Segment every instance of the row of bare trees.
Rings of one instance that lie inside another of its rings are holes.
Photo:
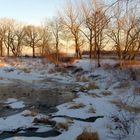
[[[32,50],[32,56],[35,57],[37,52],[40,56],[45,56],[46,54],[55,53],[57,62],[59,58],[59,52],[63,51],[64,47],[68,47],[67,44],[72,47],[74,47],[76,57],[82,59],[82,51],[85,47],[89,52],[89,59],[98,59],[98,66],[100,66],[100,62],[101,52],[103,49],[110,50],[114,50],[117,54],[120,61],[125,59],[129,60],[134,59],[139,51],[140,47],[140,20],[138,6],[140,1],[136,0],[129,1],[127,0],[118,0],[106,3],[102,0],[82,0],[76,3],[71,2],[71,0],[68,0],[64,9],[58,12],[58,16],[50,21],[45,21],[41,26],[29,25],[18,23],[14,20],[10,19],[0,19],[0,56],[4,56],[6,51],[7,56],[13,55],[14,56],[19,56],[23,55],[23,49],[24,51],[26,46]]]

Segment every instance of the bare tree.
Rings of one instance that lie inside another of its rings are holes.
[[[3,24],[2,19],[0,22],[0,56],[2,57],[3,56],[4,48],[4,40],[6,29]]]
[[[77,9],[76,11],[77,8],[76,7],[74,8],[71,1],[68,1],[67,6],[66,4],[66,9],[64,11],[64,15],[62,15],[64,27],[71,32],[73,40],[74,40],[75,44],[75,53],[77,58],[82,58],[82,55],[80,47],[82,46],[83,42],[81,39],[81,34],[80,30],[82,23],[80,12],[79,13]]]
[[[140,47],[139,41],[140,31],[140,27],[139,20],[140,22],[137,11],[136,3],[134,4],[133,2],[133,6],[130,2],[129,4],[131,4],[129,7],[128,3],[126,4],[127,1],[122,3],[123,2],[118,1],[118,3],[115,8],[114,13],[114,17],[111,23],[112,25],[109,29],[109,33],[108,35],[113,42],[114,46],[120,61],[123,60],[130,60],[135,58],[137,52],[139,51]],[[126,9],[128,10],[123,10]]]
[[[12,33],[10,44],[10,48],[14,56],[20,56],[22,52],[23,44],[23,40],[25,36],[25,34],[24,29],[22,25],[17,23],[16,26],[14,26]]]
[[[82,2],[82,11],[84,23],[84,27],[86,28],[81,29],[81,31],[85,36],[87,39],[89,43],[89,58],[91,59],[92,58],[93,50],[93,42],[94,34],[92,26],[91,22],[92,24],[92,19],[93,19],[91,15],[92,9],[92,4],[90,2],[92,1],[88,1],[88,4],[84,2]]]
[[[60,42],[62,31],[61,17],[60,19],[59,17],[54,19],[53,20],[50,24],[50,29],[54,38],[55,46],[56,61],[56,64],[58,64],[59,58],[59,48]]]
[[[105,7],[102,1],[90,0],[85,4],[83,1],[82,5],[82,9],[84,21],[85,29],[84,27],[81,31],[86,37],[89,43],[89,50],[90,50],[89,54],[89,58],[93,58],[92,57],[94,51],[94,57],[97,58],[97,63],[99,68],[100,66],[100,59],[101,49],[104,48],[106,43],[105,44],[104,38],[105,40],[105,35],[104,33],[110,20],[106,13],[108,8]]]
[[[41,27],[31,26],[33,25],[29,25],[24,27],[25,37],[25,44],[30,47],[32,48],[32,53],[34,58],[36,55],[35,48],[36,48],[38,43],[39,43],[40,40],[41,42],[42,36],[41,37],[39,33],[41,29],[39,28]]]
[[[1,25],[2,23],[1,29],[3,33],[3,39],[2,37],[3,42],[2,45],[3,43],[6,48],[7,50],[7,56],[10,56],[10,52],[11,42],[13,38],[13,31],[12,33],[13,29],[14,25],[15,25],[16,21],[12,19],[5,19],[7,18],[1,20]]]
[[[50,53],[51,48],[50,50],[51,46],[50,48],[51,37],[51,33],[50,33],[48,25],[43,25],[41,28],[40,36],[42,37],[42,38],[39,44],[38,45],[39,49],[40,47],[40,53],[42,57],[43,55],[43,57],[48,53]]]
[[[100,57],[102,48],[104,48],[106,44],[104,41],[105,35],[104,36],[105,29],[109,21],[107,16],[106,16],[102,7],[96,9],[94,15],[93,13],[94,17],[94,23],[93,27],[94,35],[94,45],[95,49],[94,47],[95,54],[95,58],[97,58],[97,62],[98,67],[102,66],[100,64]],[[97,57],[96,56],[97,54]]]

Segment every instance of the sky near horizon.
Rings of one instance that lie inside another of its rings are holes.
[[[12,18],[19,21],[30,24],[39,24],[46,18],[51,18],[56,15],[57,10],[63,8],[66,1],[67,0],[0,0],[0,18]]]

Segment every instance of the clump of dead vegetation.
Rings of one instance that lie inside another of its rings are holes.
[[[38,113],[34,111],[28,111],[24,114],[22,115],[25,117],[31,116],[34,117],[38,115]]]
[[[0,68],[7,66],[6,65],[6,64],[1,62],[0,64]]]
[[[96,109],[92,106],[91,105],[88,111],[88,113],[96,113]]]
[[[125,89],[130,87],[131,86],[129,82],[130,81],[124,81],[120,82],[115,88],[114,86],[115,89],[120,88],[125,88]]]
[[[49,74],[56,73],[55,69],[50,69],[48,72]]]
[[[69,130],[69,126],[73,123],[73,120],[67,119],[66,121],[62,122],[58,122],[55,126],[56,129],[63,131],[63,130],[68,131]]]
[[[98,95],[98,94],[91,90],[92,91],[88,92],[88,95],[94,98],[98,98],[102,97]]]
[[[105,96],[109,96],[113,94],[109,91],[107,90],[106,90],[104,91],[102,91],[102,94]]]
[[[19,70],[24,72],[25,73],[31,73],[31,69],[27,68],[19,68]]]
[[[94,83],[89,83],[87,88],[89,89],[87,90],[99,89],[99,87],[93,82]]]
[[[86,130],[84,130],[77,138],[76,140],[99,140],[99,136],[97,132],[90,132]]]
[[[114,100],[110,102],[114,104],[121,109],[123,109],[130,112],[135,113],[139,113],[140,111],[140,107],[134,107],[122,102],[121,100]]]
[[[43,124],[53,126],[57,125],[56,124],[56,122],[52,120],[51,120],[48,118],[35,118],[33,121],[33,123],[38,124]]]
[[[138,95],[140,95],[140,87],[138,87],[135,89],[135,93]]]
[[[116,114],[111,115],[110,120],[111,120],[110,125],[109,123],[107,127],[110,132],[111,137],[113,137],[113,138],[121,140],[126,139],[126,137],[128,138],[130,136],[135,135],[136,130],[139,129],[139,120],[135,114],[128,112],[127,112],[123,110],[119,110],[119,112],[114,113]]]
[[[69,127],[69,124],[66,122],[60,122],[56,124],[56,128],[60,130],[64,130],[68,131]]]
[[[70,106],[69,109],[78,109],[86,107],[85,106],[85,104],[81,103],[72,103],[74,104]]]
[[[0,80],[4,80],[6,78],[0,77]]]
[[[81,82],[89,82],[89,81],[88,77],[79,75],[76,75],[76,81]]]
[[[136,60],[129,60],[131,61],[124,60],[126,61],[122,61],[121,64],[121,68],[124,69],[132,68],[138,66],[140,66],[140,61]]]
[[[90,83],[85,86],[81,87],[80,91],[87,91],[92,90],[99,89],[98,85],[95,85],[97,84],[93,82],[91,83]]]

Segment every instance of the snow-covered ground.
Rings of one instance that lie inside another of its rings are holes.
[[[8,83],[9,79],[17,79],[25,81],[29,81],[38,80],[43,78],[44,74],[47,74],[50,70],[54,68],[54,65],[52,64],[43,64],[42,60],[40,59],[24,58],[20,58],[14,59],[10,58],[12,59],[1,60],[0,71],[0,80],[1,78],[0,82],[4,82],[7,81]]]
[[[64,74],[63,72],[55,70],[55,65],[47,63],[43,63],[41,59],[23,59],[16,59],[16,61],[11,60],[7,60],[0,69],[1,83],[7,82],[11,79],[17,79],[25,81],[39,80],[48,77],[53,79],[57,82],[67,83],[75,82],[80,85],[77,91],[77,98],[70,102],[57,106],[58,110],[56,113],[52,113],[50,117],[51,120],[56,122],[56,124],[61,123],[65,123],[69,126],[67,130],[63,129],[59,129],[62,133],[61,135],[54,137],[44,138],[33,136],[35,137],[13,137],[6,139],[9,140],[71,140],[76,140],[76,137],[80,134],[86,129],[90,131],[97,132],[99,135],[100,140],[113,140],[117,139],[130,140],[138,140],[140,136],[140,99],[139,70],[125,69],[121,70],[115,66],[118,62],[114,60],[107,59],[102,61],[102,68],[97,68],[95,62],[87,59],[81,60],[76,60],[72,65],[76,67],[76,71],[71,71]],[[31,112],[26,110],[24,112],[14,115],[9,116],[5,118],[0,118],[0,134],[4,131],[14,130],[20,128],[28,128],[34,126],[33,122],[34,118],[39,118],[46,116],[38,114],[34,115],[33,116]],[[24,108],[24,102],[16,99],[8,99],[4,103],[13,108]],[[98,118],[92,122],[81,121],[75,118],[85,119],[100,116],[104,117]],[[38,132],[44,132],[52,128],[44,126],[39,126]],[[134,71],[136,78],[134,81],[133,77]]]

